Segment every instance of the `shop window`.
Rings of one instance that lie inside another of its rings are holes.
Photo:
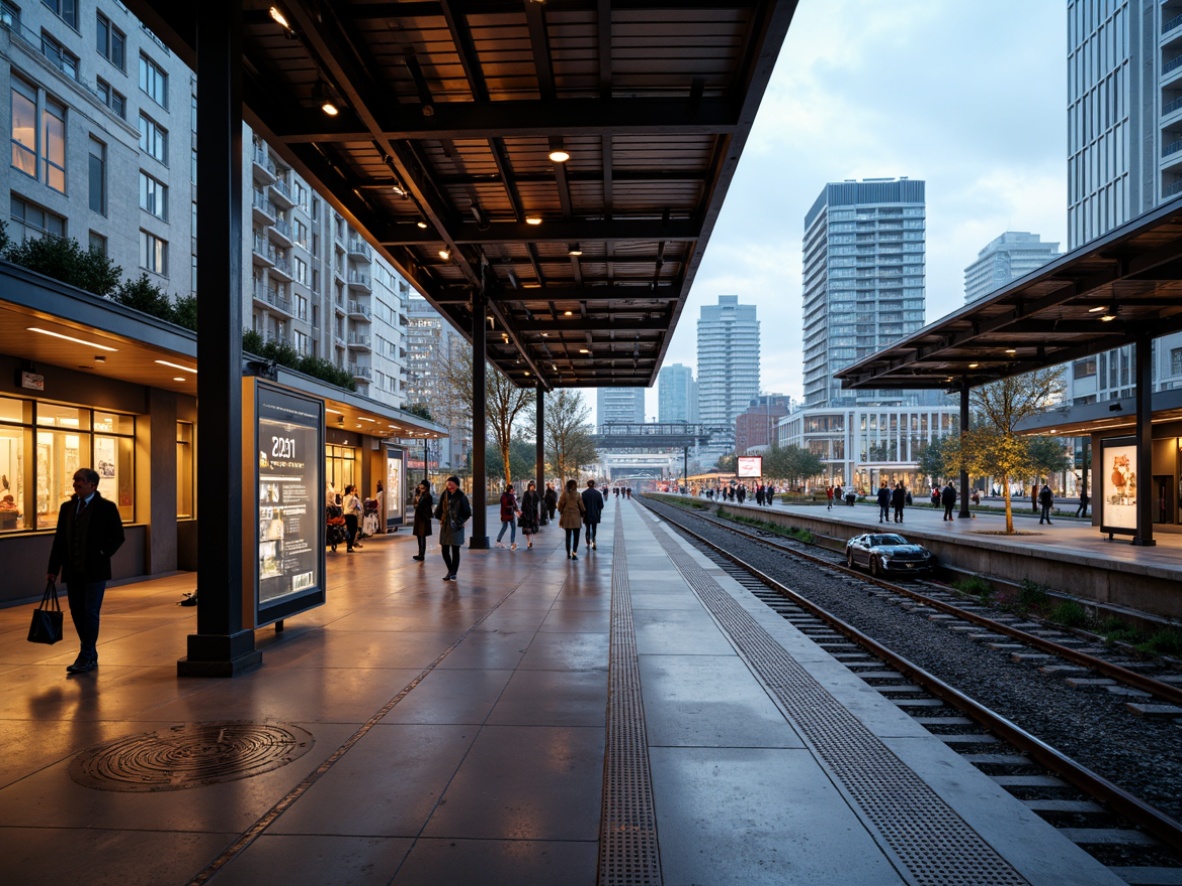
[[[188,422],[177,422],[176,456],[177,460],[177,519],[191,519],[195,516],[193,438],[193,424]]]
[[[27,430],[19,425],[26,423],[24,401],[0,397],[0,532],[21,530],[27,528],[25,517],[27,510],[24,483],[26,452],[25,442]]]

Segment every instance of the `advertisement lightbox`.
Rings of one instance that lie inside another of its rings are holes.
[[[758,479],[762,477],[762,456],[741,456],[737,458],[737,477],[740,479]]]
[[[1101,439],[1100,448],[1101,459],[1099,474],[1101,492],[1100,501],[1101,532],[1110,534],[1136,534],[1136,500],[1137,450],[1135,437]]]

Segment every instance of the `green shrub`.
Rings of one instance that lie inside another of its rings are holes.
[[[83,249],[75,239],[47,235],[42,237],[8,244],[4,252],[5,259],[29,269],[100,296],[112,295],[119,284],[123,269],[115,264],[101,252],[95,249]]]
[[[995,590],[989,581],[980,576],[973,575],[953,582],[952,586],[957,590],[969,596],[976,596],[984,605],[993,601]]]
[[[1147,640],[1136,647],[1139,651],[1151,654],[1175,657],[1182,657],[1182,633],[1172,629],[1163,629],[1155,633]]]
[[[1088,610],[1082,605],[1074,601],[1063,601],[1054,608],[1049,616],[1051,620],[1068,628],[1082,628],[1088,625],[1089,619]]]
[[[172,305],[172,321],[178,325],[193,331],[197,331],[197,297],[193,294],[178,297]]]
[[[1104,619],[1096,630],[1110,643],[1118,642],[1133,645],[1144,642],[1146,638],[1134,627],[1118,617],[1111,616]]]
[[[1017,597],[1017,607],[1021,612],[1040,611],[1045,608],[1050,599],[1049,588],[1045,585],[1023,578]]]

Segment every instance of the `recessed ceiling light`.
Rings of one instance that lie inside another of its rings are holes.
[[[574,257],[581,256],[583,252],[580,245],[576,243],[577,244],[572,244],[569,248],[569,255]]]
[[[269,11],[270,17],[284,28],[290,30],[290,26],[284,15],[282,13],[276,6],[270,6]]]
[[[550,160],[556,163],[563,163],[569,160],[571,155],[565,149],[555,149],[550,152],[548,156]]]
[[[117,351],[117,348],[88,341],[60,333],[36,327],[27,327],[26,330],[49,336],[106,351],[113,352]]]
[[[197,374],[197,370],[193,367],[189,367],[163,360],[156,360],[155,362],[160,365],[194,374]]]
[[[1099,313],[1103,312],[1107,310],[1107,305],[1104,305],[1093,307],[1088,309],[1088,313]]]
[[[173,377],[173,380],[177,382],[182,382],[186,381],[186,377],[177,376],[179,377]]]
[[[438,254],[444,261],[449,260],[451,255],[450,250],[446,249],[440,249]]]
[[[428,228],[427,222],[423,220],[418,220],[416,223],[417,227],[424,230]]]
[[[968,364],[968,368],[971,369],[978,369],[980,364],[976,362],[973,362]]]
[[[580,348],[579,351],[580,354],[589,354],[591,350],[584,348]]]
[[[527,225],[536,226],[540,225],[543,222],[540,216],[531,215],[526,217],[525,221]]]
[[[321,109],[323,113],[331,117],[336,117],[339,113],[339,109],[334,102],[330,100],[326,100],[321,104]]]
[[[1004,351],[1009,356],[1016,356],[1017,352],[1015,348],[1009,348]]]
[[[573,311],[569,310],[565,310],[567,311],[564,311],[564,316],[573,316]]]

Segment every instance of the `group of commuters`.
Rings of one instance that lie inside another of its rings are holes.
[[[593,551],[597,548],[596,534],[605,506],[604,498],[592,478],[580,495],[576,481],[569,479],[560,497],[549,482],[544,493],[539,493],[534,481],[529,481],[520,501],[511,483],[507,485],[499,500],[501,528],[495,543],[498,548],[505,548],[503,538],[508,530],[510,550],[517,550],[516,533],[521,528],[528,549],[533,548],[533,536],[539,532],[543,510],[552,522],[557,512],[560,527],[566,531],[566,551],[568,559],[576,560],[580,534],[585,534],[586,546]],[[455,581],[460,563],[460,549],[466,540],[465,524],[472,514],[470,502],[461,489],[458,477],[448,477],[438,502],[434,501],[429,484],[425,481],[418,483],[413,500],[414,513],[412,532],[418,543],[417,554],[411,558],[422,563],[425,559],[427,538],[433,534],[432,520],[438,520],[441,551],[447,570],[444,581]]]

